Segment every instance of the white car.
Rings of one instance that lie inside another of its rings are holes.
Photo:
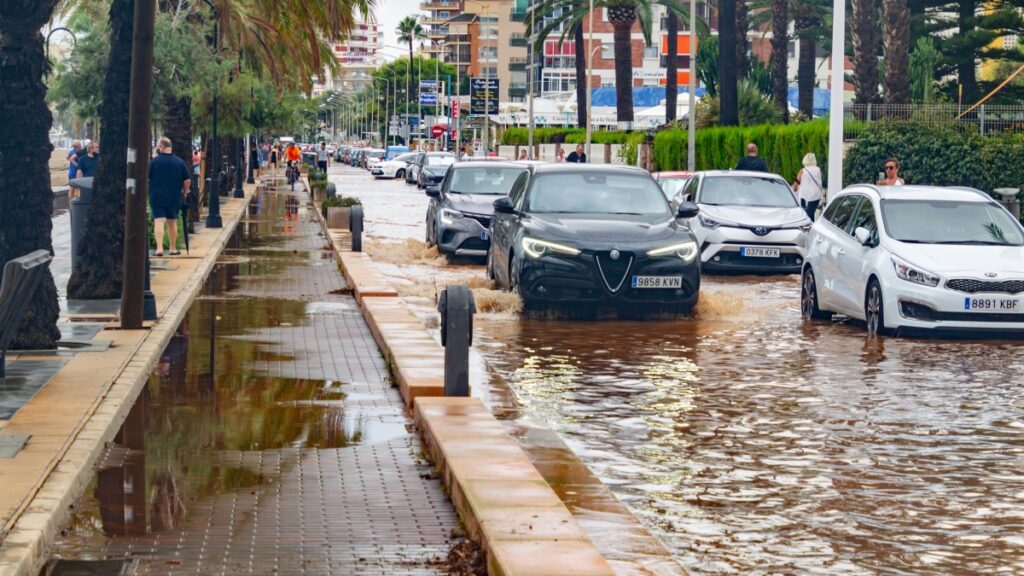
[[[400,154],[391,160],[375,163],[371,170],[371,174],[376,178],[388,178],[392,179],[397,178],[405,178],[409,162],[418,157],[418,153],[414,152]]]
[[[982,192],[973,189],[914,186],[880,187],[856,184],[835,196],[808,236],[807,261],[802,272],[801,307],[805,319],[823,319],[837,313],[865,321],[871,335],[902,329],[1024,331],[1024,227],[1000,204]]]
[[[696,202],[700,210],[697,216],[687,221],[701,248],[702,271],[800,273],[805,257],[805,240],[812,223],[797,201],[786,180],[776,174],[742,171],[706,171],[695,173],[686,184],[671,200],[673,207],[684,201]]]

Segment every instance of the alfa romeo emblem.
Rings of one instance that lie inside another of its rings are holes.
[[[612,249],[614,250],[611,250],[609,255],[612,260],[617,260],[619,259],[621,254],[620,253],[617,249]]]

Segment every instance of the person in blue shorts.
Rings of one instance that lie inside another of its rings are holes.
[[[161,137],[158,142],[158,152],[155,158],[151,159],[149,166],[149,200],[154,223],[154,234],[156,242],[156,256],[163,256],[164,225],[166,225],[170,249],[169,254],[173,256],[180,255],[180,251],[176,250],[177,232],[177,222],[182,202],[189,190],[191,183],[191,178],[188,168],[181,159],[172,153],[172,144],[169,138]]]

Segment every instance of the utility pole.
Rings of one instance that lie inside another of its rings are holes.
[[[205,224],[206,228],[219,228],[223,226],[219,206],[220,199],[219,188],[219,177],[220,163],[218,145],[218,96],[219,78],[214,85],[211,105],[212,111],[212,126],[211,143],[207,153],[212,155],[210,182],[207,192],[208,204],[208,210]],[[219,9],[209,0],[203,0],[211,8],[214,21],[213,31],[214,41],[214,57],[219,57],[220,40],[219,35]]]
[[[696,79],[696,24],[697,20],[696,8],[697,4],[696,0],[690,0],[690,9],[688,30],[689,34],[689,61],[688,96],[688,169],[691,173],[695,171],[695,113],[696,99],[695,95]]]
[[[536,7],[532,1],[529,6],[530,12],[530,32],[528,42],[528,52],[529,63],[527,67],[528,73],[528,129],[528,157],[533,160],[534,150],[534,126],[535,128],[533,101],[535,74],[534,76],[535,56],[534,34],[535,32],[535,17]]]
[[[125,215],[125,235],[121,311],[121,325],[123,329],[141,329],[144,316],[144,295],[148,256],[146,203],[148,199],[148,174],[150,150],[150,127],[152,98],[153,50],[155,11],[155,0],[135,0],[129,118],[128,179]]]

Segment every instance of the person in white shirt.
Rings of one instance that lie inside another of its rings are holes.
[[[805,210],[810,220],[814,221],[816,212],[821,201],[823,189],[822,182],[822,173],[816,162],[816,156],[812,153],[807,153],[802,160],[803,167],[798,173],[792,187],[797,194],[801,205]]]
[[[329,154],[326,148],[326,142],[322,142],[320,148],[316,150],[317,160],[317,167],[323,174],[327,173],[328,166]]]

